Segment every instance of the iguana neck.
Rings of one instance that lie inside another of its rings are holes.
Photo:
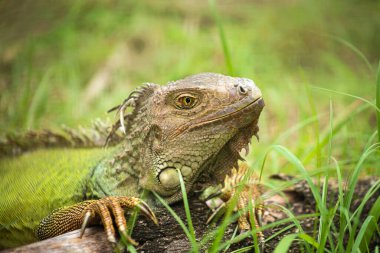
[[[114,150],[109,156],[108,158],[104,159],[95,167],[90,180],[90,184],[92,187],[90,191],[93,197],[116,196],[139,196],[142,187],[139,183],[140,174],[142,169],[148,169],[149,165],[143,162],[143,157],[148,157],[149,144],[148,143],[151,127],[149,119],[146,114],[146,104],[142,104],[136,103],[137,107],[133,113],[129,115],[130,119],[126,127],[126,133],[123,142],[113,148]],[[149,90],[143,91],[149,95]]]
[[[122,155],[125,148],[121,143],[118,146],[114,147],[110,154],[96,165],[91,172],[88,178],[85,191],[85,199],[99,198],[107,196],[139,196],[139,189],[137,175],[132,169],[130,164],[126,161]]]

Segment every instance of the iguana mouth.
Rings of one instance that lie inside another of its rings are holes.
[[[244,111],[251,111],[251,109],[257,105],[262,104],[261,108],[262,106],[263,108],[263,99],[264,98],[260,97],[255,100],[239,109],[227,114],[206,120],[200,122],[191,126],[190,129],[205,125],[220,121],[224,119],[230,118],[234,118],[234,116],[243,112]]]

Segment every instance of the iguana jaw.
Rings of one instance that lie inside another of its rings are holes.
[[[237,167],[238,160],[245,160],[240,156],[240,152],[244,149],[246,150],[245,156],[248,154],[249,146],[251,139],[254,134],[256,137],[258,132],[257,119],[250,124],[239,130],[237,134],[227,142],[219,152],[208,159],[204,161],[204,162],[190,179],[183,176],[185,183],[186,191],[189,191],[202,173],[209,174],[209,177],[213,178],[213,181],[220,182],[224,179],[225,175],[234,167]],[[168,203],[172,203],[182,199],[182,194],[180,186],[178,186],[170,189],[166,189],[165,192],[158,192]],[[177,179],[178,177],[177,173],[170,180],[175,180],[175,176]],[[261,99],[262,106],[263,106],[263,100]],[[169,168],[165,168],[164,170]]]

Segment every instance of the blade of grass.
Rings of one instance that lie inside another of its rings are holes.
[[[332,159],[335,164],[337,177],[338,183],[338,198],[339,208],[340,216],[339,214],[340,222],[340,226],[339,231],[342,233],[339,233],[339,239],[337,240],[338,244],[337,245],[336,252],[342,252],[344,251],[343,240],[344,233],[342,232],[346,223],[344,217],[345,217],[344,212],[343,214],[345,208],[344,205],[344,196],[343,187],[344,183],[342,178],[341,171],[338,161],[334,158],[332,156]]]
[[[326,230],[325,228],[326,233],[326,237],[329,241],[329,247],[327,248],[333,248],[335,247],[336,239],[336,235],[338,234],[337,229],[334,222],[334,218],[335,218],[339,207],[339,203],[336,203],[334,207],[329,210],[329,215],[327,221]],[[325,248],[325,252],[327,250],[325,246],[319,248]]]
[[[225,61],[229,75],[234,76],[235,73],[234,70],[227,41],[224,31],[221,19],[218,13],[216,5],[215,0],[209,0],[209,5],[213,14],[216,23],[217,23],[219,34],[220,39],[222,44]]]
[[[202,238],[199,244],[199,247],[201,247],[205,245],[208,242],[215,238],[219,231],[220,227],[220,226],[215,229],[210,231],[207,235]],[[231,224],[237,221],[239,215],[240,214],[236,213],[234,214],[233,214],[228,217],[224,216],[226,217],[222,219],[224,220],[228,218],[228,224]],[[240,237],[244,234],[240,234],[233,239],[234,242],[236,242],[236,238]],[[223,250],[226,246],[228,244],[224,244],[224,247],[220,247],[220,250]],[[247,237],[248,236],[244,237],[243,238],[243,239]],[[243,233],[246,234],[248,233]],[[240,240],[242,240],[241,238]]]
[[[289,248],[293,242],[298,236],[298,234],[291,234],[286,236],[279,242],[274,251],[274,253],[284,253],[288,252]]]
[[[256,210],[254,209],[257,209],[253,206],[252,201],[248,201],[249,221],[250,221],[251,231],[252,237],[254,241],[254,250],[256,253],[260,253],[259,242],[258,240],[256,224],[254,219]],[[242,215],[246,215],[245,211]]]
[[[360,113],[369,107],[371,105],[365,104],[360,104],[359,105],[357,101],[355,102],[354,102],[344,114],[336,120],[333,129],[333,135],[337,134],[347,123],[351,118]],[[330,134],[330,126],[326,131],[321,134],[321,146],[323,147],[328,143]],[[304,156],[303,161],[304,163],[308,163],[315,155],[317,147],[315,147],[312,149]]]
[[[285,197],[284,193],[282,191],[288,188],[293,186],[297,183],[305,179],[304,177],[300,176],[293,179],[288,180],[283,183],[280,185],[276,185],[274,186],[268,183],[262,183],[263,185],[272,190],[266,192],[262,194],[262,198],[265,199],[267,199],[274,196],[274,195],[279,194]],[[312,177],[315,177],[320,175],[326,173],[326,169],[324,167],[323,169],[315,170],[312,171],[308,174]]]
[[[333,109],[332,100],[330,96],[329,111],[329,127],[328,150],[328,166],[331,166],[332,146],[333,134],[333,117],[334,117],[333,113]]]
[[[266,229],[271,229],[280,225],[282,225],[290,222],[294,222],[294,219],[292,218],[287,218],[273,222],[261,227],[261,231],[268,230]],[[250,236],[251,235],[251,231],[240,234],[233,239],[225,242],[221,244],[220,249],[222,249],[226,247],[226,245],[229,245],[240,241]],[[320,215],[313,213],[315,214],[305,214],[294,217],[298,220],[300,220],[305,219],[318,217]],[[213,233],[216,233],[216,231],[213,231]],[[273,239],[273,238],[274,237],[270,238]],[[269,239],[265,240],[268,241],[268,240]]]
[[[238,229],[239,229],[237,225],[230,240],[234,239],[236,236]],[[228,245],[224,250],[223,252],[227,252],[227,251],[230,247],[232,245]]]
[[[359,247],[361,244],[364,236],[366,232],[366,230],[369,225],[371,221],[373,221],[374,216],[368,216],[365,220],[360,230],[359,231],[358,235],[356,236],[354,246],[353,244],[352,252],[359,252]]]
[[[191,238],[189,238],[192,245],[192,248],[194,252],[199,252],[199,250],[197,245],[195,233],[191,217],[191,214],[188,202],[187,194],[185,184],[180,170],[178,169],[177,169],[180,182],[181,189],[182,193],[184,206],[187,220],[189,229],[189,232],[191,236]]]
[[[362,200],[360,204],[357,208],[357,209],[353,212],[351,221],[352,220],[354,219],[354,216],[360,217],[363,209],[364,209],[365,206],[367,201],[375,194],[377,193],[377,192],[380,188],[380,180],[377,180],[366,193],[362,199]]]
[[[135,247],[129,242],[124,234],[120,234],[120,239],[117,244],[114,250],[114,251],[118,253],[125,252],[125,249],[127,249],[129,253],[130,252],[137,253],[137,251]]]
[[[329,234],[329,227],[327,224],[329,223],[330,217],[329,212],[326,212],[325,215],[321,215],[319,220],[318,239],[319,242],[321,247],[319,248],[317,252],[321,252],[321,248],[323,250],[326,243],[328,234]],[[329,175],[328,174],[324,177],[324,181],[322,187],[322,206],[323,204],[326,208],[327,206],[327,192]]]
[[[304,241],[313,246],[317,249],[320,247],[319,243],[313,238],[312,237],[305,233],[301,234],[298,235],[299,238],[304,240]],[[312,251],[307,251],[310,252]]]
[[[369,148],[364,151],[359,160],[359,161],[354,169],[348,184],[349,186],[344,203],[344,207],[346,210],[350,210],[351,204],[353,198],[359,175],[362,169],[362,166],[367,158],[376,151],[380,148],[380,143],[372,144]],[[355,237],[357,225],[359,218],[357,218],[357,220],[354,224],[352,231],[350,231],[350,235],[349,240],[347,244],[347,250],[350,251]],[[353,218],[353,216],[350,217]]]
[[[296,226],[295,224],[291,224],[285,227],[273,234],[269,237],[264,240],[267,242],[275,238],[281,234],[292,228]]]
[[[251,249],[254,247],[252,246],[246,246],[248,247],[244,247],[237,250],[230,252],[233,253],[241,253],[251,251]]]
[[[128,235],[132,236],[133,230],[134,228],[138,217],[140,212],[140,209],[136,207],[133,211],[132,214],[128,220],[128,224],[127,222],[128,228]],[[148,193],[146,190],[143,190],[140,196],[140,198],[145,200]]]
[[[52,68],[49,68],[43,76],[35,91],[33,95],[33,97],[29,106],[28,112],[26,114],[27,119],[26,120],[26,126],[25,124],[26,129],[30,129],[34,127],[34,123],[36,118],[38,109],[41,105],[45,103],[44,97],[46,96],[48,88],[48,84],[50,80],[52,72]]]
[[[304,233],[304,231],[299,221],[289,209],[284,206],[275,204],[272,205],[275,206],[282,210],[292,221],[297,228],[300,233]]]
[[[364,152],[361,156],[353,172],[350,180],[348,184],[350,186],[350,190],[348,192],[347,197],[345,201],[345,207],[348,208],[351,206],[351,202],[354,194],[354,189],[357,183],[359,175],[362,169],[362,166],[365,160],[372,154],[380,148],[380,143],[376,143],[372,145],[367,149]]]
[[[378,112],[380,112],[380,107],[379,107],[374,103],[366,99],[359,96],[358,96],[343,92],[329,89],[321,87],[316,86],[312,86],[312,88],[323,91],[330,92],[330,93],[342,95],[353,98],[360,100],[368,104],[372,107]]]
[[[320,116],[316,115],[308,118],[298,123],[286,130],[277,137],[273,142],[273,144],[277,144],[290,136],[295,132],[296,132],[302,129],[310,124],[314,123],[314,122],[318,121],[318,120]]]
[[[328,237],[330,242],[334,242],[333,241],[329,232],[331,224],[331,218],[334,214],[330,215],[330,212],[326,212],[320,216],[319,222],[318,237],[318,241],[320,245],[320,246],[317,250],[317,252],[321,252],[321,251],[325,250],[325,245],[327,241]],[[330,99],[330,111],[329,124],[328,147],[328,166],[330,166],[330,161],[332,145],[333,129],[333,114],[331,98]],[[322,190],[322,205],[326,206],[327,208],[327,197],[328,199],[327,192],[328,188],[329,174],[327,170],[326,169]],[[334,244],[329,246],[334,247]],[[319,178],[318,177],[318,182],[320,182]],[[319,184],[317,188],[320,188]]]
[[[378,132],[378,130],[375,130],[373,134],[371,135],[366,144],[364,148],[364,150],[368,148],[373,142],[377,136]]]
[[[320,142],[320,124],[318,116],[317,108],[316,108],[315,104],[309,85],[305,85],[306,93],[309,102],[309,106],[311,109],[312,116],[317,118],[317,120],[316,120],[313,128],[316,142],[315,148],[316,154],[316,168],[318,168],[321,166],[322,162],[322,146]]]
[[[316,141],[316,145],[314,146],[316,167],[317,168],[321,167],[322,163],[322,150],[323,146],[320,141],[320,124],[319,117],[318,120],[314,123],[312,128],[314,133],[314,138]],[[310,86],[306,84],[308,80],[305,80],[305,86],[307,98],[309,102],[309,107],[311,108],[311,112],[313,116],[317,116],[318,114],[314,101],[311,91]],[[315,237],[319,231],[320,234],[321,232],[321,228],[317,232],[318,220],[315,220],[314,223],[313,236]],[[317,186],[319,190],[320,188],[320,177],[317,177]],[[324,215],[323,214],[319,220],[320,224],[320,228],[322,224],[323,219]],[[304,79],[306,79],[304,75],[303,73],[303,80]],[[319,210],[315,210],[316,213]]]
[[[380,108],[380,61],[379,61],[377,73],[376,82],[376,104],[377,108]],[[380,112],[378,109],[377,114],[377,126],[378,138],[378,142],[380,142]]]
[[[171,214],[174,217],[181,227],[186,235],[189,239],[192,238],[192,237],[189,231],[184,223],[181,219],[175,212],[166,202],[166,201],[159,196],[156,192],[153,192],[153,193],[155,196],[161,203]]]
[[[328,149],[328,165],[330,168],[331,164],[332,150],[333,130],[333,109],[332,100],[330,96],[330,101],[329,106],[330,104],[329,111],[329,131],[330,129],[329,139],[328,144],[329,142]],[[333,218],[336,214],[338,207],[339,202],[338,204],[337,202],[332,212],[333,213],[329,212],[329,216],[327,219],[327,224],[326,231],[329,230],[333,229],[333,231],[337,231],[333,225],[332,229],[331,227],[334,223],[332,222]],[[327,232],[326,233],[326,234],[329,240],[330,246],[332,248],[336,247],[331,233]],[[325,186],[329,186],[328,185],[328,176],[324,178],[326,179],[324,185],[324,189],[323,193],[326,199],[325,204],[327,200],[327,187],[325,190]],[[326,171],[326,175],[330,175],[328,171]],[[320,247],[324,249],[324,244]],[[325,235],[324,241],[326,241],[326,237]]]
[[[133,245],[129,244],[128,243],[127,250],[128,248],[128,252],[135,253],[137,253],[137,251],[135,247]]]
[[[276,206],[280,208],[283,212],[287,214],[288,217],[292,219],[293,222],[297,228],[298,232],[301,233],[305,233],[300,223],[295,217],[294,215],[290,210],[283,206],[274,204]],[[311,252],[311,250],[308,244],[305,244],[307,251],[307,252]]]
[[[378,181],[373,185],[372,185],[363,198],[359,206],[353,213],[350,218],[348,222],[353,223],[352,228],[349,235],[349,240],[347,244],[347,249],[350,249],[353,244],[357,239],[356,238],[356,231],[359,225],[362,212],[367,202],[380,188],[380,181]],[[368,230],[368,234],[367,237],[371,237],[373,232],[373,230],[371,234],[370,232],[372,231]],[[374,213],[374,218],[378,218],[378,214]],[[371,211],[373,207],[377,208],[376,203],[375,204],[371,209]]]
[[[300,160],[292,153],[286,148],[280,145],[274,145],[269,148],[275,150],[281,154],[299,170],[304,177],[307,182],[316,201],[318,208],[321,213],[321,215],[323,215],[327,212],[326,208],[322,203],[321,195],[320,194],[317,188],[313,182],[308,172],[305,168]]]
[[[337,36],[333,35],[324,35],[331,38],[339,42],[344,45],[350,49],[362,59],[365,63],[370,71],[373,71],[373,67],[372,66],[365,55],[356,47],[351,43]]]
[[[318,249],[320,245],[310,236],[304,233],[299,233],[301,234],[291,234],[284,237],[279,243],[275,249],[274,253],[279,252],[277,253],[288,252],[289,248],[294,240],[296,240],[297,237],[301,239],[306,242],[307,242],[307,245],[311,245]],[[307,251],[308,252],[312,252],[309,248]],[[329,251],[323,251],[326,252],[331,252]]]
[[[370,223],[364,234],[362,242],[360,244],[360,250],[363,252],[365,252],[366,245],[368,245],[372,236],[373,236],[375,230],[377,225],[377,229],[378,231],[379,229],[379,225],[376,224],[378,224],[380,213],[380,197],[378,197],[376,201],[372,207],[369,213],[369,216],[367,217],[372,216],[373,218],[373,223]]]

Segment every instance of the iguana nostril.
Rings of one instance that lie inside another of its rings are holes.
[[[248,91],[249,90],[241,85],[239,85],[238,89],[239,93],[243,95],[247,94]]]

